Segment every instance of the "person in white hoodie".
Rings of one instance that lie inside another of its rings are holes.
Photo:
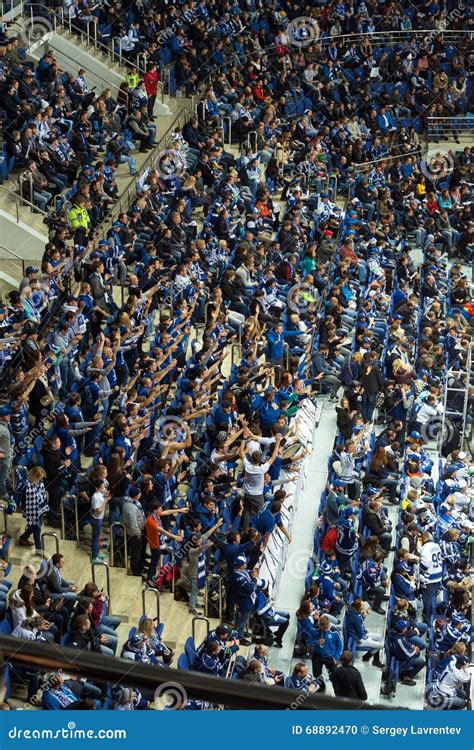
[[[472,674],[472,666],[466,656],[453,656],[439,676],[437,680],[427,687],[426,697],[428,705],[432,708],[440,710],[461,710],[466,708],[468,700],[468,687]]]

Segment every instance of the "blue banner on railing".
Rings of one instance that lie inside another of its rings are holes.
[[[257,714],[253,711],[155,711],[133,712],[114,711],[68,712],[11,711],[0,714],[0,750],[22,750],[26,748],[71,748],[98,743],[104,748],[123,750],[150,747],[191,748],[195,750],[250,750],[259,746],[274,750],[298,748],[320,747],[322,743],[332,750],[347,749],[349,743],[354,742],[365,750],[380,750],[381,742],[385,748],[409,750],[429,746],[430,750],[453,748],[472,750],[474,737],[472,712],[402,711],[387,712],[379,711],[265,711]]]

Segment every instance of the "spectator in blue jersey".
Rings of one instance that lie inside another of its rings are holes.
[[[234,571],[231,578],[231,595],[237,611],[235,628],[238,634],[241,645],[250,645],[250,641],[245,638],[245,630],[249,620],[250,615],[255,611],[256,593],[259,582],[258,569],[256,568],[250,571],[247,568],[247,561],[245,557],[241,556],[236,559]]]
[[[410,686],[416,686],[415,676],[424,668],[425,661],[420,655],[421,650],[419,646],[412,644],[407,636],[408,624],[407,620],[399,620],[396,624],[395,628],[388,633],[388,642],[390,655],[396,658],[399,664],[400,683]]]
[[[340,636],[338,632],[331,624],[329,619],[326,615],[322,615],[314,629],[313,651],[311,659],[312,663],[313,675],[317,678],[321,678],[323,666],[325,666],[330,674],[337,665],[340,659],[343,649],[343,644]],[[324,681],[320,679],[320,689],[325,690]]]
[[[191,669],[198,672],[215,676],[225,676],[226,669],[220,657],[220,653],[222,648],[218,641],[209,641],[201,652],[196,654],[195,660],[191,666]]]
[[[374,666],[383,670],[384,666],[380,659],[380,649],[383,648],[383,639],[381,635],[368,632],[364,622],[370,610],[366,607],[361,599],[356,598],[348,608],[344,619],[347,636],[356,639],[356,650],[365,652],[362,660],[367,662],[371,660]]]
[[[338,521],[337,530],[336,551],[336,555],[342,577],[344,576],[351,562],[352,557],[359,547],[359,542],[357,533],[355,527],[355,520],[357,515],[357,511],[353,507],[349,506],[342,509]]]
[[[362,585],[364,591],[369,598],[373,600],[373,611],[385,616],[385,611],[381,606],[383,601],[387,594],[386,593],[389,583],[382,564],[384,558],[383,553],[375,552],[371,558],[364,560],[357,573],[357,579]]]
[[[290,624],[290,615],[287,611],[275,609],[271,600],[266,590],[267,584],[263,579],[257,586],[255,606],[255,614],[272,633],[274,640],[272,645],[278,648],[283,648],[282,640],[284,635]],[[273,628],[278,628],[274,634],[271,630]]]
[[[315,679],[309,672],[307,665],[301,661],[300,663],[296,664],[291,675],[284,678],[283,685],[286,688],[308,693],[316,692],[320,686],[319,681]]]

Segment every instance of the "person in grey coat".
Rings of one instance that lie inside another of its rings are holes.
[[[129,488],[128,493],[124,500],[122,520],[125,526],[127,537],[127,544],[129,555],[131,571],[133,576],[140,576],[142,568],[144,564],[144,558],[146,547],[146,537],[144,534],[146,519],[144,510],[140,502],[141,493],[138,487],[133,486]]]
[[[11,410],[10,406],[5,405],[0,408],[0,497],[5,497],[7,490],[7,479],[11,468],[13,456],[12,440],[9,426]]]

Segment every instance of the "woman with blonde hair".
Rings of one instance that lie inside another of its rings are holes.
[[[154,621],[150,618],[144,616],[139,620],[138,632],[146,638],[147,638],[149,646],[151,646],[154,652],[155,656],[160,658],[167,667],[171,664],[173,657],[173,651],[166,646],[161,637],[162,627],[158,631]]]
[[[24,509],[26,521],[26,529],[19,538],[18,542],[19,546],[30,546],[34,543],[36,550],[42,550],[41,529],[44,518],[49,509],[48,500],[48,495],[43,480],[47,474],[41,466],[35,466],[28,472],[24,498]],[[32,534],[34,542],[29,541]]]

